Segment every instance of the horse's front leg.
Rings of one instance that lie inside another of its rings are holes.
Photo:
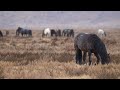
[[[23,33],[21,33],[21,34],[23,38]]]
[[[82,64],[82,51],[81,50],[77,48],[76,51],[76,63]]]
[[[94,53],[95,57],[96,55],[97,60],[97,64],[99,64],[100,58],[98,54],[99,53]]]
[[[89,64],[90,66],[92,61],[91,60],[91,53],[92,55],[91,50],[88,51],[89,60]]]
[[[83,55],[83,62],[85,65],[86,61],[85,63],[86,59],[86,53],[88,52],[84,52]]]

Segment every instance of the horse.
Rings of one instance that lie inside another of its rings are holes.
[[[74,30],[72,29],[64,29],[62,33],[62,36],[73,37],[74,37]]]
[[[53,29],[49,30],[51,31],[51,35],[52,37],[55,36],[57,37],[57,32]]]
[[[45,28],[47,29],[44,29],[42,33],[42,37],[46,36],[50,36],[51,35],[51,31],[50,28]]]
[[[76,58],[76,63],[82,64],[82,50],[83,52],[83,62],[85,63],[86,58],[86,54],[88,51],[89,61],[89,65],[91,65],[91,60],[92,62],[91,57],[91,55],[93,52],[97,59],[97,63],[98,65],[101,58],[101,64],[108,64],[110,61],[110,57],[108,53],[107,52],[105,45],[99,37],[95,34],[90,34],[86,33],[88,34],[84,33],[80,33],[75,37],[74,42],[74,46],[76,53],[75,60]]]
[[[106,37],[106,32],[101,29],[99,29],[97,34],[99,34],[97,35],[101,38]]]
[[[56,32],[58,37],[59,36],[60,38],[61,34],[61,30],[59,28]]]
[[[53,36],[51,37],[56,36],[57,38],[57,32],[53,29],[47,28],[45,29],[44,29],[42,33],[42,37],[47,36]]]
[[[16,31],[16,36],[19,36],[20,33],[22,36],[26,36],[24,35],[28,36],[26,35],[31,36],[32,36],[32,30],[24,29],[20,27],[18,27],[18,29]]]

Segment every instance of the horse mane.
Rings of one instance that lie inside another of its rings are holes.
[[[89,42],[90,41],[94,43],[94,47],[97,51],[99,54],[101,58],[102,62],[103,63],[107,61],[107,51],[105,45],[101,39],[95,34],[91,34],[89,38]]]

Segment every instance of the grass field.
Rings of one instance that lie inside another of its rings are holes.
[[[74,59],[75,53],[73,45],[74,38],[60,37],[54,38],[56,37],[48,37],[42,38],[41,35],[41,31],[35,30],[33,32],[33,37],[17,37],[15,36],[15,32],[14,30],[10,30],[10,34],[11,35],[0,38],[0,78],[3,79],[120,79],[120,30],[114,30],[106,31],[107,33],[107,37],[103,40],[107,48],[108,53],[110,53],[111,61],[112,62],[108,65],[101,65],[101,64],[94,66],[96,65],[87,66],[89,65],[80,65],[76,64]],[[96,33],[96,31],[92,30],[75,30],[76,35],[80,32]],[[92,54],[93,62],[97,61],[96,60],[96,58]],[[4,34],[4,30],[2,30],[3,32]],[[87,55],[87,59],[88,61],[88,57]]]

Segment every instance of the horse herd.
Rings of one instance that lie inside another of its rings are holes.
[[[104,36],[106,37],[106,33],[101,29],[99,29],[98,32],[98,34],[88,33],[79,33],[79,34],[75,36],[74,40],[75,56],[76,64],[86,64],[86,56],[88,52],[89,60],[89,65],[93,64],[92,63],[92,61],[91,56],[93,52],[95,56],[96,56],[97,60],[97,63],[98,65],[101,59],[101,64],[108,64],[110,61],[110,57],[108,53],[105,45],[101,38]],[[42,37],[53,36],[58,37],[56,36],[61,36],[74,37],[74,30],[72,29],[65,29],[61,31],[60,29],[57,30],[53,29],[47,28],[43,30],[42,33]],[[20,27],[18,27],[18,29],[16,31],[16,36],[19,36],[21,33],[21,36],[32,36],[32,30],[26,29],[24,29]],[[0,30],[0,36],[3,36],[2,32]],[[6,32],[6,36],[8,33],[10,32]]]
[[[60,36],[74,37],[74,30],[72,29],[63,29],[63,31],[59,30],[61,29],[56,30],[54,29],[47,28],[43,30],[42,37],[47,36],[57,36],[55,37]]]

